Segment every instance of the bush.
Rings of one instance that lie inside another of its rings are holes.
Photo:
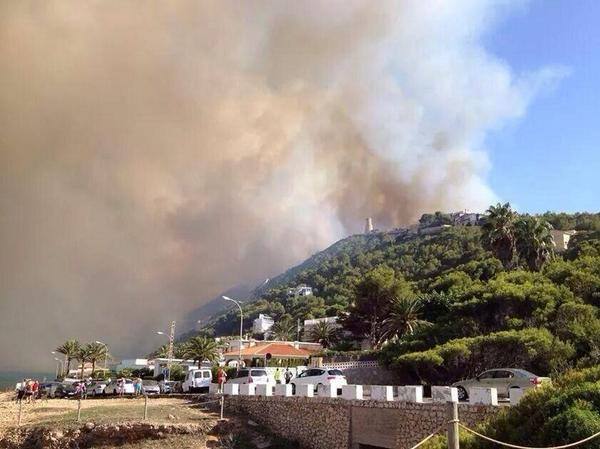
[[[528,392],[517,406],[506,409],[479,428],[482,433],[498,440],[515,444],[531,446],[548,446],[576,442],[600,431],[600,367],[569,372],[557,379],[552,385]],[[466,440],[462,447],[468,449],[486,449],[492,446],[478,438]],[[600,449],[600,438],[585,444],[586,448]]]
[[[426,351],[416,352],[400,355],[393,360],[392,365],[401,369],[408,370],[414,380],[423,383],[447,383],[466,377],[472,377],[487,369],[505,366],[527,369],[541,375],[549,373],[557,367],[563,366],[574,353],[573,348],[552,335],[547,329],[530,329],[516,331],[505,331],[477,337],[455,339]]]

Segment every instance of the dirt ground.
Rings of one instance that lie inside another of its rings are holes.
[[[106,423],[133,420],[142,420],[144,411],[144,398],[110,398],[108,399],[87,399],[81,401],[81,422],[92,421],[96,423]],[[214,419],[215,415],[207,411],[205,407],[181,398],[150,398],[148,402],[148,421],[160,423],[196,423],[202,420]],[[31,404],[23,403],[21,425],[68,425],[76,422],[78,401],[71,399],[49,399]],[[0,429],[17,425],[19,405],[12,400],[15,396],[11,393],[2,393],[0,397]]]

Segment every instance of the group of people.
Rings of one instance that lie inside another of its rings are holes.
[[[293,377],[293,373],[286,367],[284,374],[283,372],[283,377],[285,381],[286,385],[287,383],[288,385]],[[277,384],[281,384],[281,378],[282,374],[279,368],[277,368],[274,374],[274,379],[276,383]]]
[[[40,399],[40,383],[38,380],[28,379],[24,379],[21,383],[17,385],[16,400],[18,403],[24,400],[28,403],[35,403],[36,399]]]

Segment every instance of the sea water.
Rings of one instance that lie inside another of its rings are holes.
[[[16,383],[21,381],[25,378],[36,379],[40,381],[49,380],[54,380],[55,376],[55,373],[40,372],[26,371],[0,371],[0,391],[4,391],[10,389],[14,389]]]

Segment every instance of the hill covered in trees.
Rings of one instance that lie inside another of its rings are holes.
[[[385,362],[406,375],[412,381],[430,382],[451,380],[492,366],[517,364],[543,374],[562,370],[570,366],[588,366],[600,361],[600,214],[561,214],[547,213],[537,217],[519,216],[504,205],[490,208],[491,215],[484,226],[451,226],[433,234],[408,232],[400,230],[352,236],[342,240],[274,279],[262,290],[256,292],[257,298],[244,306],[245,328],[249,331],[253,319],[260,313],[267,313],[280,323],[278,334],[282,337],[295,335],[295,321],[328,316],[340,316],[346,328],[354,334],[356,340],[369,339]],[[236,334],[239,324],[238,312],[233,310],[214,316],[204,331],[213,336]],[[552,255],[548,224],[557,229],[575,229],[579,232],[563,255]],[[306,283],[314,289],[314,296],[288,297],[287,288]],[[353,349],[349,343],[331,338],[332,350]]]

